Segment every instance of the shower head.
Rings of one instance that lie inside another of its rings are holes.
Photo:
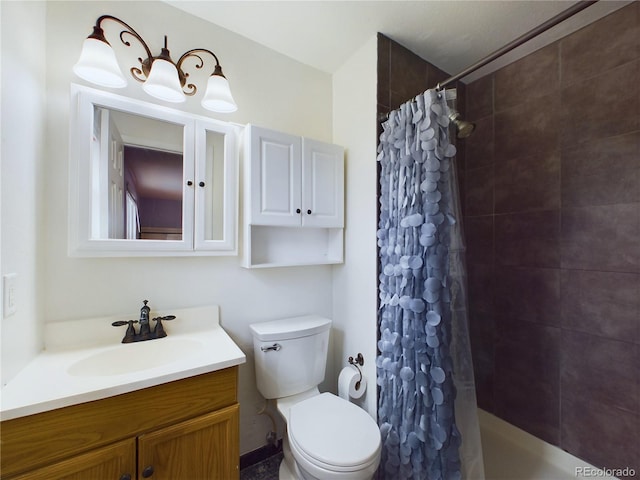
[[[461,119],[459,119],[460,113],[453,109],[449,115],[450,121],[456,126],[457,134],[457,138],[466,138],[470,136],[473,132],[475,128],[475,124]]]

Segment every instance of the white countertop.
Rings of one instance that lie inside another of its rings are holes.
[[[219,324],[219,311],[217,305],[161,312],[151,311],[151,317],[175,314],[177,319],[163,323],[168,337],[127,344],[120,343],[127,327],[111,327],[111,321],[136,319],[137,316],[106,317],[48,324],[45,333],[46,348],[0,391],[0,420],[7,420],[81,403],[105,398],[241,364],[246,361],[245,355]],[[115,359],[93,373],[93,366],[100,367],[101,358]]]

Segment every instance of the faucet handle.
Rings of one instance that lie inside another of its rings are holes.
[[[136,320],[131,320],[127,321],[116,321],[111,324],[113,326],[122,326],[127,325],[131,323],[138,323],[138,321]]]
[[[115,327],[121,326],[128,325],[125,335],[121,343],[131,343],[134,339],[136,335],[135,328],[134,330],[133,324],[139,322],[136,320],[129,320],[127,321],[116,321],[112,323],[112,326],[117,326]]]
[[[167,315],[169,316],[157,317],[153,318],[152,320],[157,322],[153,332],[155,337],[156,338],[162,338],[167,335],[162,324],[162,321],[174,320],[177,317],[174,315]]]

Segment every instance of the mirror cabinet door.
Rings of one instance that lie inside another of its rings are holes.
[[[91,211],[92,225],[91,238],[96,240],[113,239],[125,239],[182,240],[183,232],[184,200],[183,175],[184,167],[183,148],[184,126],[94,105],[95,115],[94,129],[97,133],[91,138],[95,145],[92,149],[91,167],[93,183],[97,187],[92,191]]]
[[[72,103],[70,127],[70,254],[84,256],[140,256],[194,254],[236,254],[237,158],[235,127],[160,106],[74,85],[72,89]]]
[[[202,120],[196,123],[196,181],[195,212],[195,246],[197,250],[218,250],[232,252],[236,251],[236,232],[238,176],[237,156],[235,154],[237,142],[235,128]]]

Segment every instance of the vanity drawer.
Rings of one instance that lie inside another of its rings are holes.
[[[2,456],[1,475],[3,479],[42,466],[124,439],[137,436],[146,432],[226,407],[237,403],[237,366],[95,401],[2,422],[0,430]]]

